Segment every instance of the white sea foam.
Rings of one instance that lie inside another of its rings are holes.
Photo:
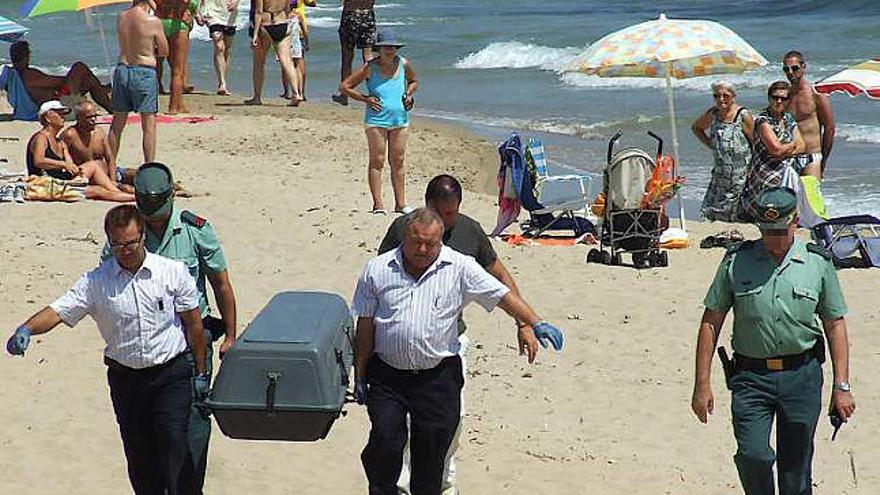
[[[483,115],[463,114],[444,112],[434,112],[426,115],[431,117],[486,126],[526,130],[551,134],[574,136],[583,139],[606,139],[609,133],[609,129],[630,128],[634,126],[651,122],[663,118],[662,116],[648,116],[637,114],[632,119],[609,121],[603,121],[592,123],[574,121],[569,119],[553,118],[540,120],[520,119],[500,117],[491,117]]]
[[[865,143],[880,143],[880,126],[871,125],[845,124],[838,124],[836,128],[836,137],[852,142]]]
[[[538,68],[542,70],[557,71],[561,70],[577,56],[582,50],[574,47],[560,48],[555,48],[523,43],[515,41],[493,43],[478,51],[470,54],[456,62],[454,66],[459,69]]]
[[[333,28],[338,28],[339,24],[339,17],[330,17],[322,16],[320,17],[308,17],[308,23],[310,28],[322,29]]]

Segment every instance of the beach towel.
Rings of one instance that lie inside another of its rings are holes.
[[[34,101],[17,71],[10,65],[5,65],[0,76],[0,89],[6,91],[9,104],[13,107],[13,119],[17,120],[32,121],[37,121],[38,106]]]
[[[43,201],[76,202],[85,199],[85,188],[87,184],[83,179],[77,179],[69,181],[57,179],[47,176],[36,176],[32,175],[27,178],[26,194],[25,196],[28,201]]]
[[[501,239],[511,246],[572,246],[578,244],[599,244],[594,234],[588,233],[577,237],[527,237],[520,234],[501,234]]]
[[[499,209],[495,228],[490,235],[498,236],[510,225],[516,221],[520,212],[521,206],[517,192],[521,189],[525,167],[524,149],[520,137],[515,133],[511,133],[507,140],[499,144],[498,149],[500,160],[500,165],[497,179],[499,188]]]
[[[801,176],[799,182],[799,186],[796,190],[797,195],[799,224],[805,228],[811,228],[821,223],[825,222],[829,218],[826,210],[823,197],[821,193],[819,179],[813,176]]]
[[[156,117],[157,124],[183,123],[188,124],[196,124],[210,122],[217,119],[213,116],[179,116],[163,115],[161,114]],[[132,114],[127,117],[127,124],[139,124],[141,119],[139,114]],[[112,123],[112,116],[101,117],[97,122],[100,124],[108,124]]]

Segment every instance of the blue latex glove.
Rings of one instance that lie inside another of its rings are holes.
[[[360,405],[364,405],[366,401],[367,397],[368,389],[369,388],[367,378],[363,377],[355,378],[354,397],[356,402]]]
[[[195,392],[196,400],[200,402],[204,401],[207,397],[209,393],[210,387],[210,377],[207,373],[196,375],[193,379],[193,388]]]
[[[564,336],[562,331],[549,323],[544,321],[540,321],[532,327],[536,338],[544,348],[548,348],[548,342],[553,345],[554,350],[561,351],[564,344]]]
[[[26,325],[20,325],[7,342],[6,349],[9,354],[24,356],[25,351],[29,345],[31,335],[31,331]]]

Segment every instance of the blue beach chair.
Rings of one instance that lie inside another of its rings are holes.
[[[870,215],[863,214],[833,218],[813,227],[812,231],[815,239],[823,246],[831,251],[834,256],[834,262],[837,267],[844,268],[861,268],[880,267],[880,218]]]
[[[6,91],[8,101],[13,108],[13,120],[37,121],[38,106],[34,101],[17,71],[11,65],[5,65],[0,76],[0,90]]]
[[[565,174],[551,175],[548,168],[546,154],[544,146],[541,140],[537,139],[530,139],[525,152],[527,163],[531,162],[534,168],[535,185],[535,190],[538,198],[540,198],[546,186],[550,184],[575,184],[579,189],[585,204],[589,203],[588,194],[592,191],[593,177],[588,175],[576,174]]]

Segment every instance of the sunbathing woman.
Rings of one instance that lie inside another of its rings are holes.
[[[261,96],[264,78],[265,62],[270,47],[274,46],[285,78],[291,82],[292,94],[290,106],[298,106],[302,98],[291,55],[291,40],[292,32],[288,21],[292,17],[289,0],[254,0],[252,6],[254,11],[253,62],[253,81],[254,97],[244,103],[250,105],[262,105]]]
[[[88,180],[89,185],[84,192],[87,199],[123,202],[134,202],[134,194],[122,192],[108,176],[99,162],[94,160],[86,162],[78,166],[72,160],[64,142],[57,137],[64,125],[64,115],[71,111],[57,101],[49,101],[42,105],[39,112],[39,119],[43,127],[30,138],[26,151],[26,159],[28,175],[47,176],[63,180],[71,180],[81,177]]]

